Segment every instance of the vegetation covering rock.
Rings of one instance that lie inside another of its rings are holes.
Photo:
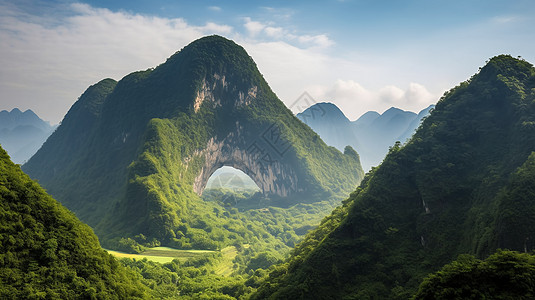
[[[395,144],[381,165],[368,173],[358,189],[295,249],[290,260],[272,271],[269,278],[253,299],[319,299],[340,298],[368,299],[373,298],[406,299],[415,293],[420,282],[429,273],[452,261],[460,254],[472,254],[479,258],[487,257],[499,248],[521,251],[533,251],[535,247],[533,208],[533,184],[535,137],[535,71],[530,63],[504,55],[493,58],[472,78],[447,92],[407,145]]]
[[[147,298],[146,290],[134,272],[127,270],[101,248],[97,238],[90,227],[80,222],[75,216],[46,193],[40,186],[21,171],[20,167],[11,162],[6,152],[0,148],[0,298],[5,299],[138,299]]]
[[[327,145],[308,127],[298,120],[273,93],[243,48],[222,37],[212,36],[197,40],[178,52],[157,68],[130,74],[117,83],[109,78],[89,88],[73,106],[58,129],[35,156],[22,168],[37,179],[60,201],[95,229],[105,246],[130,251],[141,251],[143,246],[165,245],[185,249],[217,249],[237,243],[252,243],[258,240],[273,243],[273,235],[264,235],[265,228],[250,228],[240,212],[235,213],[216,202],[205,202],[199,197],[210,174],[222,165],[231,165],[241,169],[260,185],[270,201],[263,206],[287,207],[301,203],[312,203],[325,200],[339,200],[355,187],[363,176],[358,155],[351,147],[343,153]]]
[[[535,295],[535,257],[531,254],[499,250],[494,254],[482,261],[470,255],[462,255],[456,260],[444,266],[441,270],[427,276],[421,284],[417,293],[413,299],[418,300],[493,299],[533,299]]]

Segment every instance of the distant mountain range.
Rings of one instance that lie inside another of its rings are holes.
[[[0,143],[10,156],[14,163],[21,164],[28,160],[41,146],[54,130],[57,126],[52,126],[47,122],[38,117],[32,110],[20,111],[17,107],[10,111],[4,110],[0,111]]]
[[[405,142],[409,139],[419,126],[423,118],[427,116],[434,105],[431,105],[418,113],[407,111],[392,107],[382,114],[372,111],[367,112],[355,121],[350,121],[344,114],[334,103],[316,103],[301,113],[297,114],[297,117],[312,128],[329,145],[341,150],[348,145],[352,146],[359,153],[362,166],[365,171],[369,170],[373,166],[378,166],[381,162],[388,151],[390,147],[394,145],[396,141]]]

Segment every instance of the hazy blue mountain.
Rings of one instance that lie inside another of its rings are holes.
[[[393,146],[396,141],[406,142],[412,135],[418,127],[423,118],[427,116],[434,105],[429,106],[418,114],[392,107],[382,114],[372,111],[367,112],[358,119],[351,122],[335,104],[329,103],[317,103],[301,113],[297,114],[297,117],[312,128],[327,144],[341,150],[348,145],[356,149],[360,156],[361,162],[364,170],[368,170],[373,166],[377,166],[381,162],[388,151],[389,147]]]
[[[4,110],[0,111],[0,143],[4,149],[8,152],[13,162],[21,164],[28,160],[41,146],[51,134],[55,128],[48,123],[39,118],[33,111],[29,110],[22,112],[16,107],[10,111]]]
[[[375,120],[381,116],[378,112],[374,111],[369,111],[363,114],[363,115],[353,122],[353,126],[357,128],[364,127],[366,127],[372,124]]]
[[[31,110],[27,110],[23,112],[16,108],[14,108],[10,111],[4,110],[0,111],[0,128],[12,129],[18,126],[25,125],[31,125],[44,131],[50,129],[50,123],[46,122],[41,119]]]
[[[400,135],[397,139],[401,142],[406,142],[416,131],[416,130],[419,126],[425,117],[427,117],[430,113],[432,109],[434,109],[435,105],[431,105],[426,108],[420,111],[418,114],[409,125],[405,131],[405,132]]]
[[[348,144],[355,149],[360,149],[359,141],[352,127],[352,123],[337,106],[331,103],[317,103],[304,111],[296,115],[299,119],[312,128],[327,144],[336,148],[342,151]],[[359,150],[356,151],[360,154]]]
[[[399,136],[405,132],[410,124],[417,116],[415,113],[392,107],[376,118],[366,126],[366,122],[357,122],[353,128],[354,132],[361,142],[362,147],[357,148],[362,158],[364,168],[367,170],[373,166],[378,166],[388,151],[388,148],[397,141]]]

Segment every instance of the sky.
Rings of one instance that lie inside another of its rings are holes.
[[[61,0],[0,0],[0,110],[17,107],[22,110],[31,109],[44,119],[56,125],[87,87],[105,78],[121,79],[129,73],[154,67],[191,42],[203,36],[217,34],[233,40],[244,47],[279,98],[296,113],[303,109],[300,96],[306,91],[315,102],[332,102],[339,106],[350,120],[354,120],[367,111],[373,110],[381,113],[392,106],[416,112],[438,101],[443,93],[469,78],[493,56],[507,53],[535,64],[535,0],[333,0],[319,1],[277,0],[237,1],[209,0],[190,1],[170,0],[93,0],[83,1]]]

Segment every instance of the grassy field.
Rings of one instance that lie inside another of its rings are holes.
[[[234,267],[233,260],[237,255],[237,250],[235,246],[231,246],[224,248],[221,250],[222,258],[221,262],[215,267],[215,273],[219,275],[225,276],[229,276],[234,271]]]
[[[179,250],[167,247],[153,247],[155,248],[150,248],[143,252],[139,254],[132,254],[116,251],[106,249],[106,251],[116,257],[120,258],[124,258],[141,259],[146,258],[149,260],[160,263],[165,263],[170,262],[175,259],[178,259],[183,262],[189,259],[202,256],[208,253],[212,253],[216,251],[204,250]]]
[[[145,258],[148,260],[160,263],[165,263],[170,262],[175,259],[178,259],[183,262],[193,258],[200,257],[207,254],[216,252],[217,251],[203,250],[179,250],[167,247],[153,247],[155,248],[150,248],[139,254],[131,254],[112,250],[104,249],[109,253],[118,258],[142,259]],[[234,270],[233,260],[237,255],[237,248],[232,246],[221,249],[222,258],[215,267],[215,273],[222,276],[230,276]],[[250,245],[246,245],[243,247],[247,248]]]

